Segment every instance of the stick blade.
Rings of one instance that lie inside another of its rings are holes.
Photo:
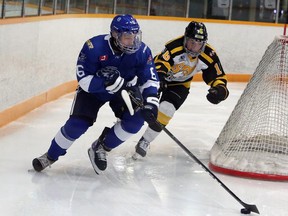
[[[255,213],[260,214],[260,213],[256,205],[252,205],[244,203],[241,204],[248,210]]]

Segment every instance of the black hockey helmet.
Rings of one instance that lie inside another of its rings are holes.
[[[197,41],[206,42],[208,39],[208,35],[207,30],[205,25],[201,22],[191,21],[187,27],[186,26],[185,33],[185,37],[191,38]]]
[[[200,53],[204,51],[206,43],[208,39],[208,36],[206,28],[204,24],[200,22],[191,21],[187,27],[186,26],[184,37],[184,47],[187,53],[194,57],[197,57]],[[191,43],[192,44],[194,44],[194,45],[192,45],[194,48],[191,49]],[[198,45],[195,48],[195,45],[196,44]],[[190,48],[187,47],[190,46]],[[190,45],[187,44],[189,43]],[[192,50],[195,49],[197,50]]]

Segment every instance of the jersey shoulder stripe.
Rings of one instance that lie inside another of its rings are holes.
[[[199,57],[201,60],[201,56],[203,58],[211,64],[213,61],[213,59],[204,52],[202,52],[200,57]]]
[[[218,58],[217,54],[213,48],[208,44],[206,44],[204,51],[199,55],[199,59],[206,63],[211,64],[214,62],[218,62],[219,61]]]
[[[184,36],[181,36],[176,38],[167,42],[165,46],[166,46],[167,50],[171,53],[172,57],[173,57],[182,53],[185,52],[184,45],[183,47],[184,40]]]

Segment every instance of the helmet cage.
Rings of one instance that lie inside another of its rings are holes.
[[[115,40],[115,45],[123,52],[127,54],[132,54],[136,52],[140,48],[142,40],[142,33],[140,29],[138,32],[115,32],[115,34],[112,33],[113,36]],[[125,45],[125,44],[120,41],[122,41],[122,37],[125,37],[125,35],[130,35],[134,36],[134,40],[132,45]]]
[[[202,53],[200,52],[203,52],[205,48],[207,41],[202,41],[196,40],[193,38],[192,38],[185,36],[184,39],[184,45],[185,51],[193,57],[196,57]],[[190,40],[191,40],[191,39],[202,43],[202,45],[198,51],[193,51],[188,49],[187,46],[187,41]]]
[[[202,23],[193,21],[189,23],[185,30],[184,43],[184,47],[187,53],[193,56],[194,57],[198,56],[200,53],[204,51],[208,38],[208,34],[205,25]],[[201,48],[197,51],[192,51],[188,49],[187,48],[187,41],[192,39],[197,42],[201,42],[203,43]]]
[[[140,29],[140,27],[136,19],[132,16],[128,14],[123,14],[125,15],[119,15],[113,18],[110,28],[111,34],[111,35],[115,40],[115,45],[123,52],[127,54],[131,54],[134,53],[140,48],[142,40],[142,33]],[[127,36],[128,34],[134,36],[134,40],[132,45],[126,45],[121,42],[123,38],[123,36]]]

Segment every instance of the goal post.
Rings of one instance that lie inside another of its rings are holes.
[[[233,110],[230,116],[219,135],[211,150],[209,167],[214,171],[235,176],[268,180],[288,181],[288,36],[276,36],[272,43],[269,45],[256,69]]]

